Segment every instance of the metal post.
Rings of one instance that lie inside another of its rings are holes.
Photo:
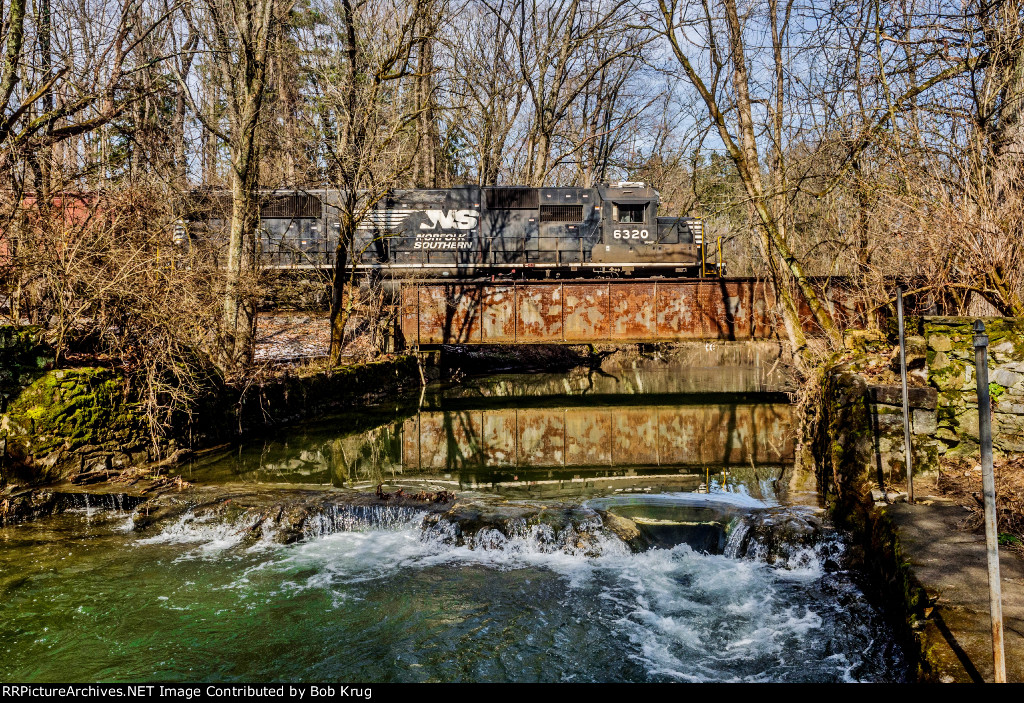
[[[973,342],[975,348],[977,389],[984,506],[991,621],[994,663],[994,679],[996,683],[1006,683],[1003,636],[1003,623],[1001,601],[1001,589],[993,464],[991,424],[991,408],[988,381],[987,354],[988,340],[982,320],[976,320],[974,327],[975,334]]]
[[[897,291],[897,309],[900,355],[903,413],[907,489],[908,503],[914,503],[912,455],[912,447],[909,414],[909,396],[907,378],[905,334],[903,302],[903,292],[901,286]]]

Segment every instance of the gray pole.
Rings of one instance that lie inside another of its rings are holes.
[[[911,436],[909,414],[909,394],[908,390],[903,302],[903,292],[901,286],[897,291],[897,307],[901,373],[903,413],[907,490],[908,503],[914,503],[912,452]]]
[[[974,343],[976,359],[976,372],[983,489],[991,622],[994,662],[994,679],[996,683],[1006,683],[1003,637],[1003,623],[1001,601],[1001,589],[993,463],[991,423],[991,409],[988,383],[987,354],[988,341],[983,321],[977,320],[974,326]]]

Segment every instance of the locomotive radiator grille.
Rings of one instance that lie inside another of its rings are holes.
[[[487,209],[536,209],[539,204],[539,190],[534,188],[489,188],[485,190]]]
[[[578,223],[583,221],[583,205],[540,205],[540,222],[569,223]]]
[[[322,205],[320,199],[314,195],[294,194],[296,195],[274,196],[272,200],[262,205],[260,214],[262,218],[294,219],[299,218],[320,218],[322,210]]]

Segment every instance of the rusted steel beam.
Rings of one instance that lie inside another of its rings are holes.
[[[469,283],[410,283],[402,286],[402,331],[407,343],[420,345],[506,343],[664,342],[691,340],[733,340],[766,339],[784,336],[774,314],[774,292],[769,284],[751,279],[708,279],[680,281],[596,281]],[[829,301],[834,313],[845,320],[853,319],[857,310],[841,301]],[[800,311],[806,331],[812,334],[817,330],[810,309],[801,303]]]

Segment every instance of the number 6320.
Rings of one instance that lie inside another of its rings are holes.
[[[617,229],[613,231],[613,237],[616,239],[621,239],[625,240],[630,239],[638,239],[645,240],[649,238],[649,233],[647,229]]]

